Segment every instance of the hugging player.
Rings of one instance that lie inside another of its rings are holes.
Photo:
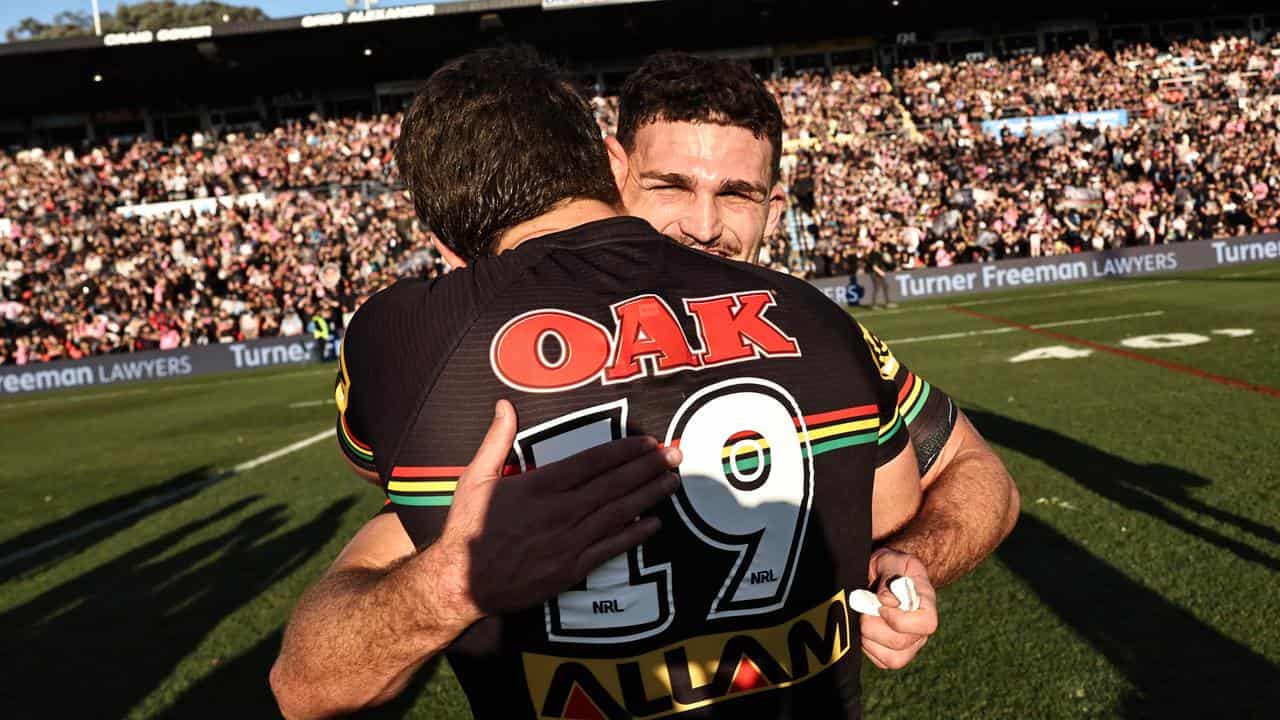
[[[634,218],[621,217],[614,174],[583,100],[530,53],[508,50],[465,55],[434,74],[405,120],[400,163],[421,214],[430,217],[450,261],[465,268],[434,282],[402,282],[372,299],[353,320],[344,348],[341,427],[352,460],[381,479],[392,500],[391,510],[370,521],[297,608],[271,679],[282,708],[290,717],[321,716],[377,703],[396,694],[421,662],[445,648],[478,717],[643,717],[681,712],[700,717],[858,716],[859,700],[848,591],[865,586],[871,558],[873,485],[903,492],[888,505],[914,509],[920,498],[919,472],[899,408],[893,356],[815,289],[786,276],[682,248]],[[937,624],[932,591],[923,565],[890,550],[922,592],[920,612],[881,611],[921,637]],[[502,402],[492,423],[485,408],[498,397],[510,397],[521,414]],[[631,438],[597,447],[559,464],[570,453],[625,435]],[[681,482],[665,470],[678,464]]]

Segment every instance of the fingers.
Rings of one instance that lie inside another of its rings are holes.
[[[881,669],[888,670],[899,670],[908,666],[915,658],[928,640],[923,638],[919,643],[906,650],[898,651],[863,642],[862,649],[865,656],[875,665]]]
[[[909,612],[893,607],[881,607],[880,612],[880,618],[889,628],[898,633],[919,636],[927,636],[936,632],[938,624],[938,618],[935,606],[930,601],[927,605],[923,598],[919,610]]]
[[[899,632],[893,629],[884,618],[864,614],[859,621],[864,644],[870,643],[889,651],[903,651],[918,643],[924,636]]]
[[[905,635],[893,631],[882,618],[864,615],[860,622],[863,652],[873,664],[882,669],[896,670],[907,666],[916,656],[928,641],[928,636]]]
[[[554,463],[535,469],[530,475],[536,474],[539,483],[546,483],[551,490],[568,491],[611,470],[655,451],[659,444],[654,438],[646,436],[625,438],[593,447]]]
[[[876,596],[880,601],[883,607],[894,608],[899,608],[901,604],[897,597],[889,587],[889,582],[896,578],[888,576],[883,576],[877,580]]]
[[[654,535],[660,527],[660,521],[654,517],[648,517],[627,525],[624,529],[593,544],[581,553],[576,569],[575,581],[579,581],[592,571],[611,558],[626,552],[642,543]]]
[[[877,595],[884,605],[880,609],[880,619],[892,631],[903,635],[928,636],[936,632],[938,625],[938,616],[935,593],[927,578],[912,578],[916,582],[919,604],[918,608],[914,610],[903,609],[897,597],[887,587],[889,578],[885,578]]]
[[[597,509],[637,489],[652,485],[654,480],[667,473],[679,463],[680,451],[674,448],[665,448],[646,453],[620,466],[587,480],[572,491],[571,507],[583,508],[583,516],[590,515]],[[638,513],[625,517],[628,521]]]
[[[573,547],[588,546],[633,524],[636,518],[669,496],[678,487],[679,479],[673,473],[667,472],[656,478],[647,478],[634,490],[596,509],[587,515],[575,532]]]
[[[495,478],[501,476],[515,439],[517,428],[517,419],[515,410],[509,401],[502,399],[496,402],[494,416],[484,439],[469,464],[464,477]]]
[[[885,547],[877,550],[873,553],[870,559],[868,579],[874,583],[881,579],[888,579],[895,576],[902,576],[913,575],[919,572],[924,572],[924,566],[911,555]]]

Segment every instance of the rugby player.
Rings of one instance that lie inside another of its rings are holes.
[[[661,53],[650,58],[627,79],[620,93],[617,136],[606,139],[615,178],[628,213],[648,220],[655,228],[684,245],[747,262],[755,262],[764,238],[775,232],[786,203],[780,176],[782,116],[772,95],[743,63],[678,53]],[[873,516],[878,547],[895,549],[921,559],[935,588],[954,582],[986,558],[1013,529],[1021,504],[1015,484],[996,455],[948,396],[895,360],[888,346],[868,333],[869,339],[893,371],[900,402],[918,458],[924,494],[920,508],[895,501],[903,491],[877,485]],[[895,630],[892,618],[861,616],[863,651],[880,667],[901,668],[911,660],[927,639]],[[894,572],[898,556],[886,553],[877,557],[886,567],[872,569],[873,578]]]
[[[621,91],[618,134],[606,140],[615,178],[628,213],[648,220],[654,227],[684,245],[725,257],[754,263],[764,238],[776,230],[786,199],[779,178],[782,117],[771,94],[744,64],[677,53],[655,54],[630,76]],[[1019,511],[1019,495],[1003,464],[948,396],[895,360],[886,345],[870,335],[887,362],[896,365],[894,380],[899,389],[900,407],[917,454],[925,498],[921,505],[899,502],[906,490],[878,486],[873,502],[873,533],[879,547],[896,549],[922,560],[935,588],[953,582],[986,558],[1012,529]],[[896,631],[889,618],[861,616],[863,652],[879,667],[898,669],[910,662],[928,638]],[[883,552],[874,558],[884,567],[872,567],[872,579],[900,573],[901,556]]]
[[[893,382],[895,362],[840,309],[799,279],[681,247],[639,219],[620,216],[620,198],[586,104],[572,88],[525,52],[504,50],[473,52],[435,72],[405,118],[398,160],[421,216],[430,218],[448,260],[465,268],[432,282],[401,282],[371,299],[354,318],[344,344],[339,426],[351,461],[383,479],[391,509],[368,523],[295,609],[271,681],[286,717],[323,716],[371,705],[395,695],[423,661],[445,649],[478,717],[858,717],[858,656],[848,592],[867,586],[871,555],[873,488],[902,488],[901,506],[918,505],[921,481]],[[906,631],[927,637],[937,624],[934,593],[922,565],[891,550],[920,593],[920,610],[881,609]],[[558,472],[559,459],[625,435],[639,439],[583,453],[597,465],[581,475]],[[501,400],[491,424],[484,407],[509,396],[520,410]],[[480,452],[459,467],[483,436]]]

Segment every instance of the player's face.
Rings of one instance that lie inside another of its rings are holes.
[[[733,259],[755,262],[763,238],[776,227],[786,200],[781,184],[771,182],[772,147],[768,140],[756,138],[749,130],[735,127],[697,123],[656,122],[645,125],[636,133],[633,151],[627,154],[613,137],[608,140],[613,169],[627,213],[643,218],[661,232],[685,245]]]

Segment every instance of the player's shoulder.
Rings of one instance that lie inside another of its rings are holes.
[[[429,302],[435,280],[409,279],[402,279],[378,291],[359,306],[349,323],[346,332],[348,338],[355,339],[378,334],[390,325],[403,321]]]

